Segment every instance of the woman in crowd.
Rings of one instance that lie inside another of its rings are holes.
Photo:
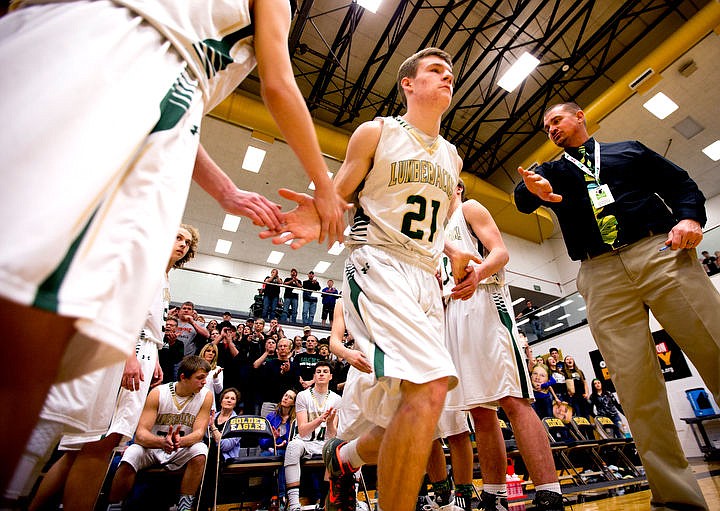
[[[211,320],[207,323],[206,328],[209,331],[207,332],[212,332],[212,330],[218,330],[218,324],[217,320],[213,320],[215,319]]]
[[[291,360],[293,360],[295,356],[299,354],[304,352],[305,350],[303,347],[303,337],[299,335],[296,335],[293,339],[293,349],[291,353]]]
[[[218,413],[213,415],[209,429],[211,438],[214,446],[220,445],[220,450],[224,460],[234,458],[239,456],[240,442],[240,437],[228,438],[222,438],[224,430],[228,420],[238,415],[235,409],[240,400],[240,391],[233,387],[229,387],[221,393],[220,402],[220,409]]]
[[[292,425],[295,420],[295,401],[296,395],[295,391],[290,389],[286,391],[281,400],[274,411],[270,413],[267,417],[273,429],[277,450],[277,454],[284,456],[291,431]],[[280,499],[283,500],[285,496],[285,477],[284,470],[278,470],[279,494]]]
[[[215,400],[217,396],[223,389],[223,368],[217,365],[218,355],[218,349],[216,345],[211,342],[205,345],[201,350],[199,356],[208,362],[211,367],[211,371],[208,373],[205,385],[208,390],[212,392],[215,398],[213,402],[212,410],[215,410]]]
[[[549,377],[553,380],[552,388],[559,401],[569,402],[568,383],[567,384],[565,374],[562,369],[558,368],[557,362],[553,356],[547,356],[547,365]]]
[[[592,391],[590,401],[594,407],[596,416],[605,416],[612,420],[620,433],[623,431],[622,422],[619,412],[624,413],[621,406],[612,393],[604,390],[601,380],[597,379],[592,379]]]
[[[574,408],[574,415],[589,418],[590,412],[589,400],[590,396],[589,387],[583,371],[576,366],[573,356],[567,355],[564,360],[564,366],[563,371],[566,381],[566,385],[568,390],[569,404]],[[573,383],[568,383],[569,379]]]
[[[539,363],[535,365],[531,373],[531,380],[533,388],[534,398],[532,406],[537,414],[541,419],[547,417],[553,417],[553,397],[549,390],[549,374],[547,366]]]

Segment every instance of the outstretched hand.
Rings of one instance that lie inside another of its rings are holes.
[[[562,201],[562,196],[554,193],[552,186],[548,180],[541,175],[536,173],[532,170],[526,170],[521,167],[518,167],[518,173],[522,176],[524,184],[529,191],[543,200],[547,202],[558,202]]]
[[[262,226],[266,226],[271,229],[275,229],[279,228],[282,222],[281,206],[272,202],[258,193],[246,191],[236,188],[234,193],[227,195],[222,198],[221,205],[226,212],[236,215],[244,216],[250,219],[254,225]]]
[[[344,232],[345,227],[344,214],[349,207],[346,201],[344,201],[332,186],[316,188],[314,196],[314,203],[321,221],[321,228],[318,240],[321,244],[327,236],[327,244],[328,248],[332,246],[335,241],[342,243],[344,238]]]
[[[282,222],[278,228],[269,228],[259,234],[262,239],[272,238],[273,244],[281,244],[293,239],[291,248],[297,249],[312,241],[319,239],[321,231],[321,220],[313,197],[303,193],[299,193],[284,188],[279,190],[279,195],[295,202],[299,205],[289,212],[282,214]]]

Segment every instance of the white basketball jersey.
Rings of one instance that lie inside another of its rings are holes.
[[[144,18],[171,42],[174,48],[187,63],[193,77],[197,79],[205,100],[204,114],[208,112],[232,92],[256,65],[254,46],[254,28],[247,0],[114,0],[116,4],[124,5]]]
[[[307,413],[307,421],[311,422],[320,416],[327,410],[331,408],[337,409],[341,401],[341,397],[337,394],[329,390],[326,395],[318,395],[312,387],[297,394],[296,401],[296,413],[305,410]],[[309,434],[300,438],[305,441],[326,441],[325,435],[327,426],[323,421],[318,427]]]
[[[200,392],[191,396],[180,397],[176,396],[174,389],[175,381],[158,387],[159,391],[159,398],[158,411],[155,423],[151,430],[155,435],[159,432],[167,433],[169,426],[181,425],[181,435],[187,435],[191,433],[198,413],[202,406],[208,392],[207,388],[203,387]]]
[[[440,136],[433,138],[416,129],[401,118],[381,118],[383,124],[382,131],[375,153],[372,167],[366,176],[359,193],[352,227],[346,245],[373,245],[415,260],[429,271],[434,272],[438,265],[444,242],[442,230],[446,219],[451,197],[459,177],[459,158],[456,148]]]
[[[462,206],[458,206],[450,217],[445,228],[445,239],[452,243],[457,247],[463,250],[471,253],[483,259],[487,255],[488,251],[477,238],[465,219]],[[443,287],[443,297],[450,296],[452,288],[456,285],[452,272],[450,261],[447,255],[443,254],[441,260],[440,271]],[[480,285],[504,285],[504,269],[503,269],[480,282]]]

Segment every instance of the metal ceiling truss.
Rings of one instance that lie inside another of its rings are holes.
[[[464,170],[486,177],[510,163],[514,155],[542,129],[542,115],[549,104],[577,98],[606,73],[636,44],[672,13],[680,13],[681,5],[692,14],[699,9],[692,0],[636,0],[619,3],[614,12],[608,13],[605,0],[512,0],[400,0],[371,51],[361,48],[357,53],[367,55],[362,63],[350,58],[354,38],[366,12],[353,1],[338,2],[303,0],[290,37],[290,47],[297,79],[315,116],[338,127],[351,129],[361,122],[377,116],[399,114],[403,108],[394,86],[388,86],[387,75],[395,76],[396,69],[389,69],[389,62],[398,51],[409,54],[429,46],[437,46],[451,52],[455,62],[456,86],[454,103],[443,120],[442,135],[457,146],[465,160]],[[508,93],[496,85],[498,78],[524,50],[542,59],[537,69],[515,92]],[[406,33],[420,26],[425,34],[417,48],[408,48]]]

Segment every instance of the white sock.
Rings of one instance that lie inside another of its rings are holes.
[[[507,496],[507,484],[493,484],[483,483],[483,491],[490,494],[495,495],[499,497],[506,498]]]
[[[365,464],[365,462],[357,452],[357,448],[358,439],[353,440],[341,446],[338,453],[340,461],[345,463],[349,463],[353,469],[359,468]]]
[[[299,488],[291,488],[286,491],[287,496],[288,500],[288,504],[287,509],[290,511],[296,508],[301,507],[299,499]]]
[[[12,500],[29,495],[44,465],[47,461],[60,438],[63,430],[63,424],[41,418],[33,430],[12,478],[5,491],[4,497]]]
[[[549,483],[540,485],[536,485],[535,488],[536,492],[540,490],[544,490],[559,494],[562,494],[561,489],[560,483],[559,482],[555,482],[553,483]]]

